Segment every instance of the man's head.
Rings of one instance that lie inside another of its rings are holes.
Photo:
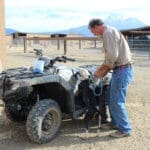
[[[95,35],[97,36],[102,35],[104,30],[104,25],[103,27],[104,23],[101,19],[93,19],[89,21],[88,27],[91,32]]]

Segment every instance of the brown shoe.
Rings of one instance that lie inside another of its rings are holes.
[[[125,137],[130,136],[130,133],[126,133],[119,131],[117,131],[110,134],[110,136],[114,138],[121,138]]]
[[[106,123],[101,125],[101,129],[106,130],[117,130],[119,128],[117,126],[113,125],[110,123]]]

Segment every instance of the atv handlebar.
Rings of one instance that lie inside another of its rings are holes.
[[[66,63],[66,61],[74,61],[76,60],[72,58],[68,58],[68,57],[63,55],[63,56],[51,58],[44,56],[43,57],[43,53],[42,49],[35,49],[37,48],[33,49],[36,56],[38,56],[39,61],[40,60],[44,60],[42,61],[46,62],[45,68],[46,67],[52,67],[55,63],[56,62],[62,62]]]
[[[39,56],[43,56],[43,52],[42,49],[32,49],[35,51],[35,55]]]
[[[62,56],[63,59],[70,61],[75,61],[75,59],[66,57],[67,56]]]
[[[66,63],[66,61],[75,61],[75,59],[69,58],[65,56],[60,56],[62,57],[56,57],[51,59],[50,62],[50,66],[54,66],[52,65],[57,61],[58,62],[62,62]]]

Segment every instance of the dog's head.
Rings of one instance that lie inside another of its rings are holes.
[[[90,75],[89,71],[85,69],[81,69],[77,74],[77,76],[78,80],[82,81],[86,79],[89,79]]]

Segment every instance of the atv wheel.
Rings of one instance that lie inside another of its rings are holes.
[[[52,138],[54,138],[60,127],[61,123],[61,111],[59,105],[54,100],[46,99],[47,100],[43,100],[36,103],[33,107],[29,113],[28,118],[27,116],[27,120],[26,127],[27,133],[30,139],[38,143],[45,143],[49,142]]]
[[[26,117],[24,115],[23,116],[21,112],[15,113],[10,109],[6,107],[5,107],[4,111],[5,111],[7,118],[13,122],[21,122],[26,121]]]

